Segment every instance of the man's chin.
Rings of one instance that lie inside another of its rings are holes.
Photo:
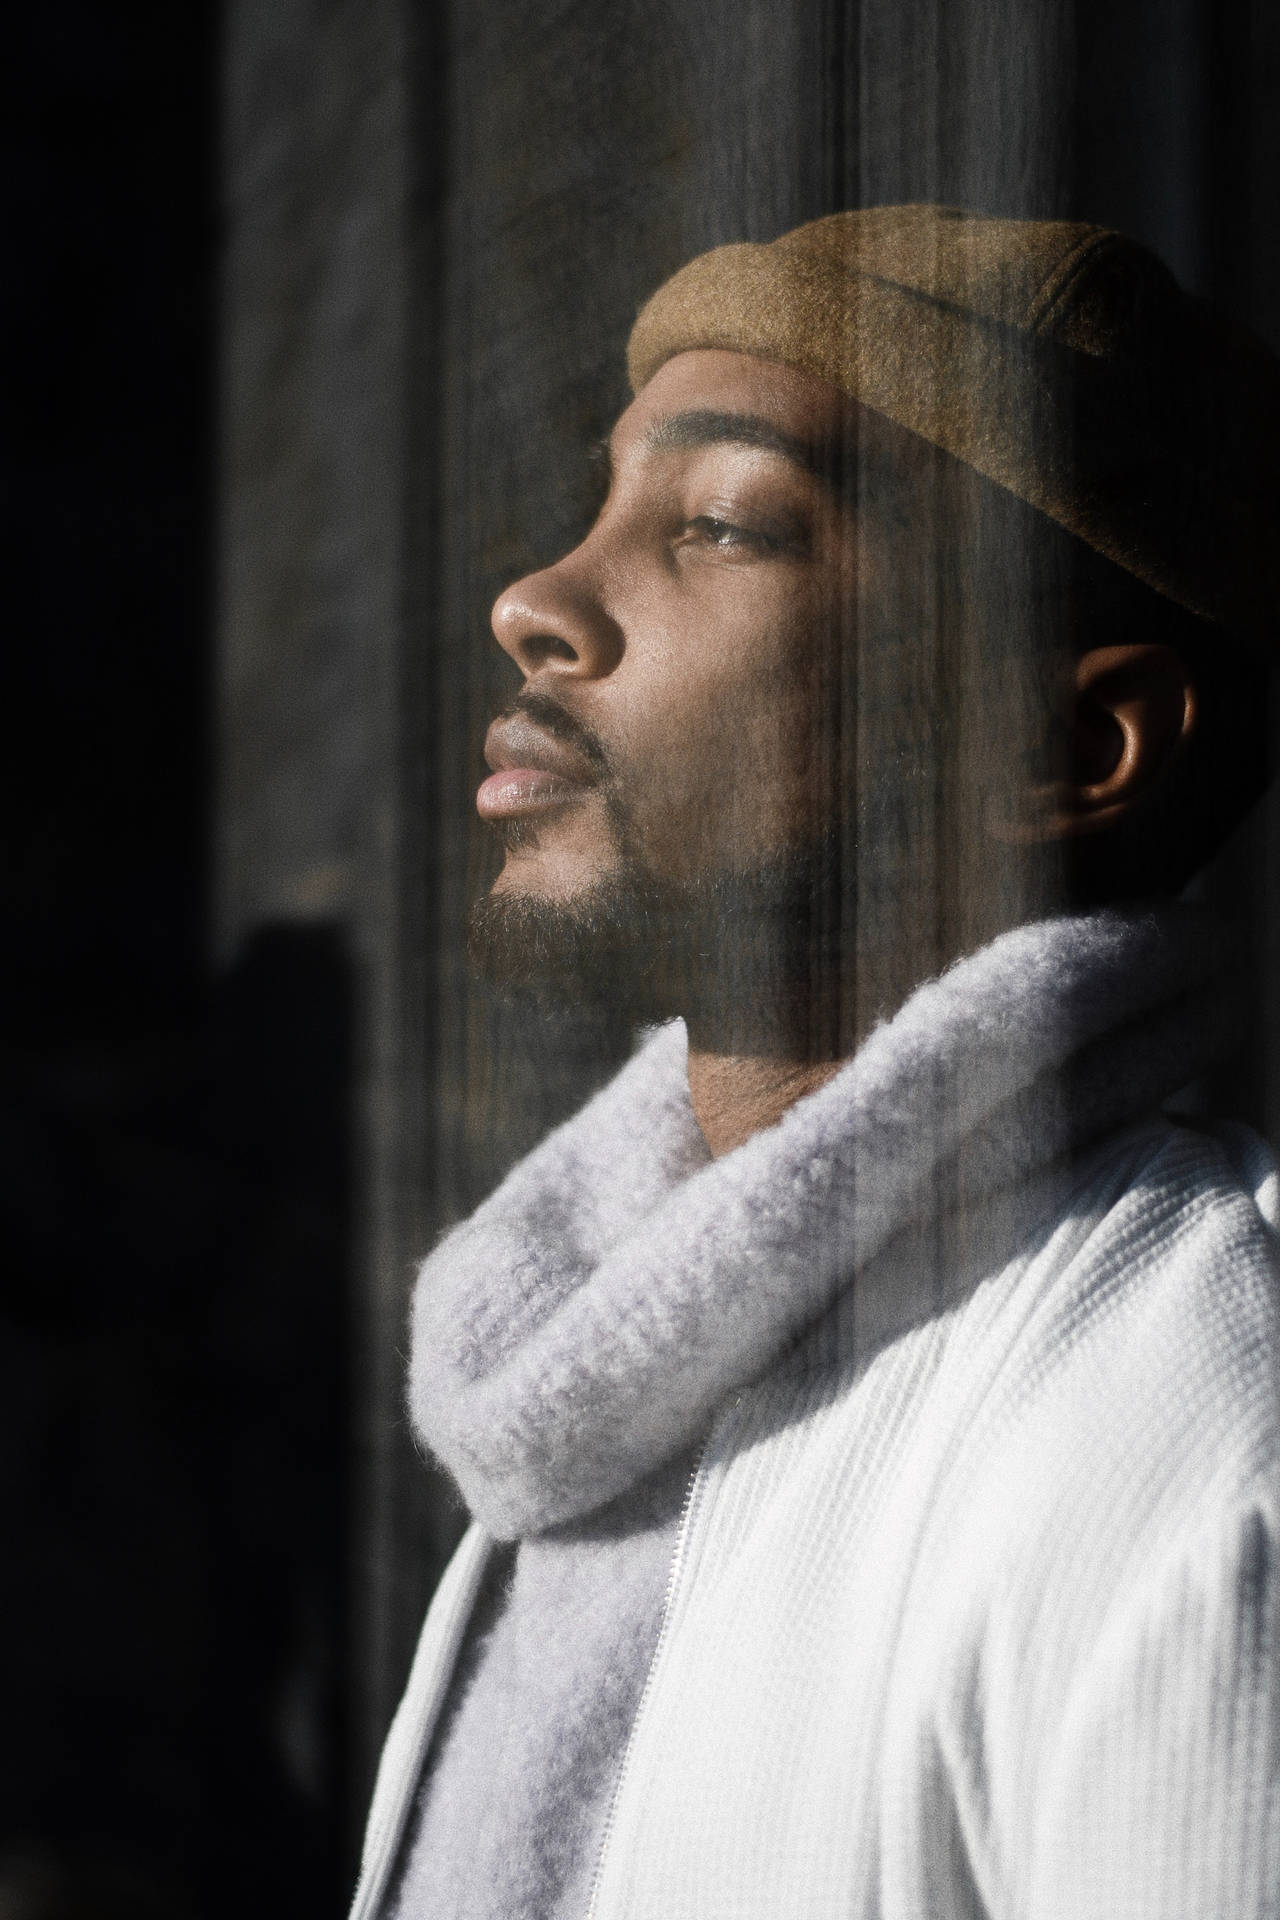
[[[478,974],[510,1000],[549,1014],[641,1021],[668,1016],[674,1009],[656,1010],[653,1004],[651,907],[632,884],[619,880],[600,881],[567,897],[550,896],[504,877],[504,882],[474,904],[468,917],[467,953]]]
[[[468,952],[479,973],[510,999],[550,1014],[639,1026],[682,1015],[702,1034],[729,1050],[789,1047],[812,1019],[815,982],[823,980],[838,990],[842,923],[851,905],[851,891],[842,875],[835,836],[817,846],[770,859],[749,870],[714,872],[680,888],[655,882],[632,860],[566,899],[506,885],[483,898],[471,909]]]

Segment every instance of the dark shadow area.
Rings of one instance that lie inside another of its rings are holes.
[[[0,1702],[0,1907],[11,1920],[104,1920],[341,1912],[351,1865],[338,1857],[350,1206],[351,975],[340,928],[263,931],[224,980],[209,980],[208,949],[217,8],[201,0],[187,8],[24,10],[11,28],[4,129],[8,248],[6,494],[12,575],[3,761],[8,842],[0,907],[4,948],[3,1281],[0,1285]]]

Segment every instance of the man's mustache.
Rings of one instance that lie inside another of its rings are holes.
[[[612,772],[609,756],[601,741],[590,729],[550,696],[534,691],[525,691],[515,696],[499,717],[504,719],[520,714],[535,722],[544,732],[574,748],[593,769],[603,776]]]

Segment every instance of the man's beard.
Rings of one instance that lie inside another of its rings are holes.
[[[481,974],[513,1001],[545,1014],[644,1025],[682,1015],[701,1044],[724,1051],[826,1054],[839,1047],[842,1022],[839,958],[853,906],[841,832],[833,830],[814,845],[785,852],[743,868],[721,869],[678,884],[652,876],[625,842],[607,877],[567,901],[510,891],[487,894],[471,909],[468,952]]]

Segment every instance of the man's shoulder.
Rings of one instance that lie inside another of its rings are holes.
[[[961,1443],[976,1465],[967,1491],[1012,1553],[1035,1555],[1050,1535],[1055,1557],[1070,1540],[1089,1558],[1104,1534],[1164,1550],[1262,1506],[1273,1513],[1280,1448],[1280,1245],[1273,1225],[1278,1173],[1268,1149],[1246,1129],[1190,1126],[1162,1120],[1101,1149],[1066,1203],[994,1291],[979,1343],[986,1350],[987,1386]]]
[[[1109,1424],[1120,1431],[1146,1421],[1171,1440],[1179,1431],[1203,1440],[1211,1430],[1253,1428],[1275,1440],[1280,1348],[1280,1245],[1276,1227],[1280,1182],[1274,1158],[1259,1137],[1240,1126],[1160,1121],[1100,1150],[1082,1183],[1044,1235],[1022,1281],[1034,1365],[1047,1382],[1061,1375],[1065,1401],[1093,1417],[1103,1396]]]
[[[896,1243],[856,1281],[831,1322],[805,1351],[806,1364],[830,1365],[833,1444],[858,1450],[858,1433],[889,1419],[921,1471],[973,1487],[1014,1476],[1029,1495],[1038,1475],[1045,1508],[1059,1511],[1073,1463],[1090,1462],[1081,1482],[1084,1498],[1100,1476],[1166,1472],[1176,1479],[1198,1474],[1272,1467],[1280,1450],[1280,1177],[1270,1149],[1246,1127],[1183,1123],[1158,1115],[1101,1141],[1066,1175],[1060,1170],[1037,1187],[954,1210],[959,1232],[937,1223]]]
[[[1280,1242],[1271,1223],[1279,1180],[1269,1150],[1243,1129],[1200,1128],[1156,1118],[1102,1143],[1056,1191],[1014,1251],[989,1262],[939,1311],[917,1315],[869,1354],[857,1351],[857,1312],[814,1435],[816,1453],[831,1459],[850,1491],[848,1523],[857,1525],[867,1472],[887,1482],[883,1511],[894,1521],[916,1515],[923,1559],[939,1555],[962,1586],[1016,1590],[1021,1568],[1036,1590],[1046,1558],[1069,1583],[1072,1563],[1095,1563],[1103,1541],[1161,1550],[1260,1502],[1273,1509],[1280,1449]],[[884,1292],[940,1292],[932,1251],[920,1243],[879,1277]],[[876,1438],[890,1429],[897,1438],[887,1451]]]

